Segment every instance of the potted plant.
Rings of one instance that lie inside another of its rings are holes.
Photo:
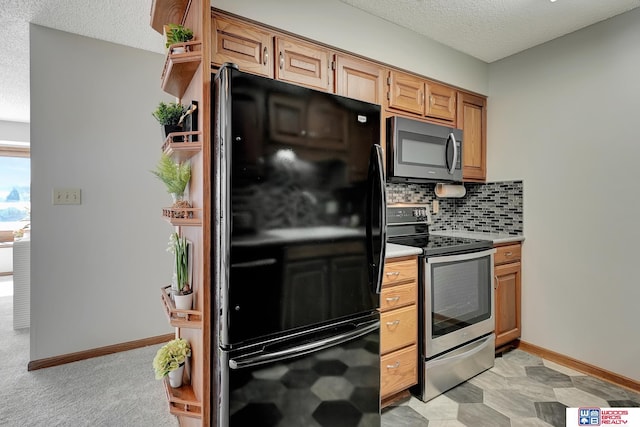
[[[189,342],[182,338],[178,338],[170,341],[158,350],[153,360],[153,365],[156,379],[161,379],[168,375],[171,387],[177,388],[181,386],[185,363],[187,358],[191,356],[191,350]]]
[[[170,48],[171,45],[178,43],[183,43],[189,41],[193,39],[193,31],[179,24],[168,24],[165,28],[166,44],[166,48]],[[177,47],[171,48],[172,53],[184,53],[186,50],[186,48],[181,46],[182,47]]]
[[[178,202],[183,201],[185,191],[191,177],[191,170],[190,163],[186,162],[175,162],[167,153],[162,153],[155,170],[151,171],[154,175],[164,183],[168,192],[172,195],[173,201],[173,207],[190,207]]]
[[[155,110],[152,114],[163,127],[163,133],[165,140],[171,132],[181,132],[183,127],[179,124],[181,118],[188,108],[178,103],[174,102],[164,103],[166,102],[160,102]],[[183,141],[183,137],[175,137],[174,141],[179,142]]]
[[[188,310],[192,309],[193,292],[190,285],[189,269],[190,265],[189,260],[189,241],[184,237],[175,232],[170,235],[169,244],[167,251],[171,252],[174,256],[174,271],[172,284],[173,298],[177,309]]]

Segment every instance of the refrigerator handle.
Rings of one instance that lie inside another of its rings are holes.
[[[231,115],[232,111],[231,94],[231,72],[238,69],[235,64],[225,63],[220,69],[216,75],[213,82],[214,94],[213,123],[212,125],[215,161],[212,172],[214,177],[212,203],[215,207],[213,220],[214,228],[214,235],[218,237],[212,241],[212,253],[218,256],[212,256],[212,262],[214,266],[214,281],[216,289],[218,307],[213,311],[218,314],[218,327],[219,341],[225,346],[229,341],[228,333],[229,329],[228,321],[229,317],[228,313],[229,297],[228,286],[230,274],[230,256],[232,224],[231,205],[231,184],[230,179],[232,148],[232,138]]]
[[[386,216],[386,192],[382,149],[379,144],[374,144],[371,149],[369,164],[367,195],[367,218],[366,222],[367,254],[368,259],[370,284],[373,292],[379,294],[381,290],[382,279],[386,250],[386,233],[387,229]]]
[[[302,344],[281,350],[272,352],[259,353],[257,354],[253,353],[235,358],[230,359],[228,363],[231,369],[237,369],[276,362],[315,352],[341,344],[361,337],[379,329],[380,322],[376,319],[359,325],[352,330],[344,333],[319,340]]]

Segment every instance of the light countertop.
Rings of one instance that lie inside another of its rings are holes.
[[[496,244],[510,243],[521,242],[525,240],[524,235],[512,235],[505,233],[476,232],[460,230],[455,230],[431,231],[428,232],[433,235],[437,235],[468,238],[483,240],[489,240]]]
[[[385,258],[393,258],[406,256],[417,255],[422,253],[422,249],[414,247],[396,244],[390,243],[386,243],[386,253]]]

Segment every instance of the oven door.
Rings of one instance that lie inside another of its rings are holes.
[[[493,255],[496,249],[490,249],[485,251],[456,255],[425,258],[424,280],[424,356],[428,359],[437,355],[492,332],[495,326],[494,318]]]

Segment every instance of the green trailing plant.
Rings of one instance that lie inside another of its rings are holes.
[[[175,194],[177,198],[181,198],[191,177],[191,170],[190,163],[186,162],[176,162],[167,154],[163,153],[157,165],[155,170],[151,171],[154,175],[164,183],[169,193]]]
[[[188,110],[188,107],[174,102],[166,103],[164,102],[160,102],[157,108],[152,114],[161,125],[167,125],[178,126],[181,116]]]
[[[161,379],[168,375],[172,371],[178,369],[181,365],[185,363],[187,357],[191,357],[191,350],[189,342],[182,338],[178,338],[170,341],[159,349],[158,350],[153,360],[153,366],[156,379]]]
[[[167,48],[173,44],[178,43],[186,42],[193,39],[193,31],[190,29],[178,24],[169,24],[166,33],[166,46]]]
[[[188,249],[188,240],[184,237],[180,237],[178,233],[175,232],[170,235],[169,244],[167,251],[171,252],[174,256],[174,263],[176,279],[176,283],[179,295],[186,295],[191,293],[191,288],[189,282],[189,273],[188,269],[189,265],[188,260],[189,256]]]

